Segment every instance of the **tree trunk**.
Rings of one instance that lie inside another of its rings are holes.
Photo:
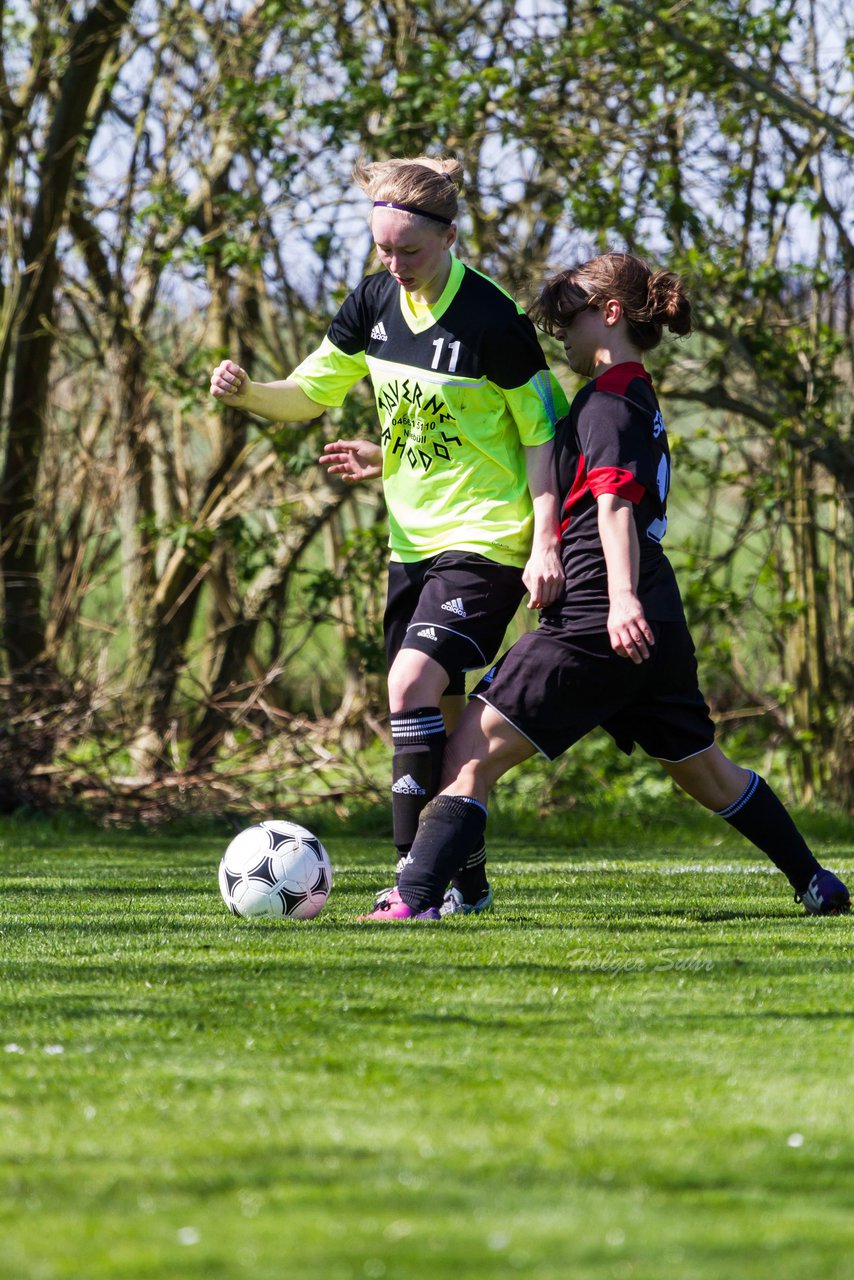
[[[0,572],[5,613],[4,642],[10,673],[19,673],[43,662],[45,654],[45,626],[39,574],[39,530],[34,501],[42,450],[51,354],[54,342],[55,295],[58,272],[58,239],[67,211],[68,198],[85,131],[88,108],[97,89],[103,63],[115,49],[129,17],[129,5],[121,0],[101,0],[73,30],[69,56],[47,141],[31,226],[24,242],[24,269],[18,306],[19,313],[5,455],[0,492]]]

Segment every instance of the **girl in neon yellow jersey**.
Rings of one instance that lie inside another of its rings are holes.
[[[420,811],[437,789],[446,734],[462,711],[465,671],[489,666],[527,589],[531,609],[553,604],[562,586],[552,444],[555,423],[568,405],[547,366],[532,324],[504,289],[454,256],[460,167],[457,161],[421,157],[360,166],[354,177],[372,201],[370,225],[382,271],[363,280],[342,305],[321,345],[283,381],[259,384],[232,360],[222,362],[210,378],[213,396],[273,421],[308,421],[341,404],[357,380],[370,376],[380,424],[380,442],[336,441],[327,446],[320,461],[348,481],[381,474],[388,509],[390,560],[385,632],[393,745],[392,805],[398,876],[412,843]],[[482,909],[492,901],[480,848],[455,877],[446,910]]]

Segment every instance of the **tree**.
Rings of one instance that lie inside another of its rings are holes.
[[[38,520],[35,508],[39,466],[43,450],[59,270],[59,247],[77,166],[86,147],[91,107],[104,87],[130,14],[127,0],[98,0],[81,19],[63,30],[56,21],[62,11],[49,4],[37,11],[32,36],[33,64],[15,93],[3,72],[0,111],[3,133],[1,180],[7,188],[16,178],[21,188],[33,192],[29,218],[5,219],[14,236],[8,257],[14,294],[14,313],[8,308],[0,352],[0,399],[6,406],[5,452],[0,483],[0,536],[3,542],[0,575],[5,605],[5,646],[11,672],[18,674],[45,657],[46,638],[38,560]],[[29,131],[34,113],[46,109],[51,115],[41,151]],[[54,68],[64,68],[54,80]]]
[[[6,669],[16,675],[37,656],[96,714],[86,722],[108,754],[132,747],[136,769],[169,773],[176,761],[207,769],[270,720],[310,709],[345,726],[375,724],[383,704],[378,682],[375,569],[340,582],[335,561],[375,565],[383,508],[377,492],[345,493],[312,466],[322,433],[365,434],[374,416],[364,388],[329,422],[285,431],[218,408],[205,396],[208,367],[231,351],[258,376],[280,376],[316,344],[337,304],[371,262],[369,234],[348,176],[355,156],[454,151],[468,175],[461,232],[463,255],[526,298],[547,269],[609,246],[630,248],[684,272],[697,302],[698,336],[658,351],[653,368],[666,403],[689,423],[674,439],[675,462],[709,512],[679,549],[693,622],[712,666],[715,707],[741,725],[759,717],[787,747],[799,794],[833,780],[841,799],[853,795],[851,500],[852,241],[846,216],[852,137],[845,65],[817,4],[718,0],[699,8],[661,11],[642,0],[441,5],[435,0],[357,5],[201,0],[196,7],[149,0],[126,11],[103,3],[76,20],[47,5],[17,23],[4,9],[7,57],[0,97],[7,224],[17,237],[0,276],[0,361],[6,462],[1,496]],[[333,636],[335,659],[301,679],[306,646]],[[65,86],[74,66],[87,87],[69,116]]]

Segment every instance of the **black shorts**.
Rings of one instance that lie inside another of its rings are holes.
[[[521,569],[503,565],[475,553],[451,551],[415,563],[390,563],[384,629],[388,669],[401,649],[415,649],[435,659],[448,672],[449,682],[445,693],[457,694],[465,691],[465,672],[490,665],[525,593]]]
[[[522,637],[478,685],[473,694],[491,706],[551,761],[598,725],[605,729],[627,755],[637,743],[651,757],[676,763],[710,748],[716,736],[709,710],[700,691],[694,647],[685,622],[650,622],[656,641],[648,658],[639,665],[614,653],[606,632],[578,636],[544,625]]]

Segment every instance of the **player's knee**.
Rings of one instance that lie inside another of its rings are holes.
[[[710,750],[688,760],[666,767],[676,783],[688,794],[706,808],[714,812],[722,811],[740,797],[750,780],[750,772],[735,764],[715,745]]]
[[[412,705],[410,700],[419,683],[421,672],[418,666],[411,661],[405,654],[399,654],[390,668],[388,675],[388,693],[391,710],[401,710]]]
[[[394,661],[388,675],[388,688],[389,706],[392,711],[408,710],[417,706],[437,706],[448,684],[448,675],[437,663],[414,650],[403,650]]]

